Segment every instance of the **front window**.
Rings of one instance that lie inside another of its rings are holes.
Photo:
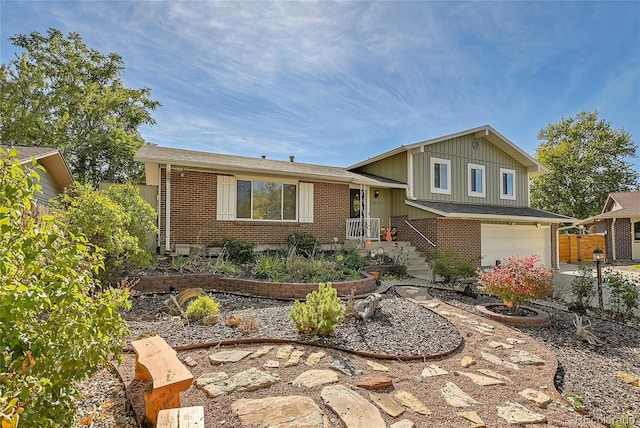
[[[472,164],[468,164],[468,195],[476,197],[485,197],[485,185],[484,185],[485,167],[482,165]]]
[[[500,168],[501,187],[500,192],[500,198],[505,199],[516,200],[515,185],[515,170],[510,169]]]
[[[640,241],[640,221],[634,223],[634,232],[633,230],[634,236],[634,240],[636,241]]]
[[[267,220],[296,220],[297,192],[297,186],[294,184],[289,184],[276,182],[241,180],[237,180],[236,217],[240,219]]]
[[[436,193],[451,194],[450,182],[451,180],[451,161],[449,160],[434,158],[430,158],[431,170],[431,192]]]

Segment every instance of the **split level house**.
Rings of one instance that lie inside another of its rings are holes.
[[[30,168],[33,160],[45,170],[36,170],[40,178],[39,184],[41,185],[42,193],[36,193],[37,202],[43,206],[48,205],[48,201],[64,191],[66,187],[73,184],[73,179],[68,165],[61,154],[58,149],[45,147],[11,146],[0,145],[3,150],[15,149],[18,153],[17,157],[24,168]]]
[[[393,230],[393,239],[408,241],[428,254],[437,249],[453,251],[479,265],[492,265],[505,257],[538,254],[546,266],[557,266],[557,231],[561,223],[572,222],[571,218],[530,208],[529,200],[529,180],[531,176],[548,172],[540,163],[488,125],[445,136],[399,147],[345,168],[299,163],[292,157],[287,161],[220,154],[144,145],[134,158],[145,164],[146,184],[158,186],[159,242],[160,251],[172,251],[179,245],[207,245],[227,235],[261,245],[282,244],[293,231],[311,232],[324,244],[389,239],[386,229]]]
[[[635,192],[618,192],[609,194],[600,214],[582,221],[578,225],[584,227],[588,233],[605,234],[605,253],[609,261],[621,261],[640,260],[640,192]]]

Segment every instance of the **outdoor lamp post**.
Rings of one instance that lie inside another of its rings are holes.
[[[601,266],[603,259],[604,253],[602,249],[596,248],[593,252],[593,260],[596,264],[597,274],[597,286],[599,303],[599,307],[600,311],[603,311],[603,306],[602,283],[602,273]]]

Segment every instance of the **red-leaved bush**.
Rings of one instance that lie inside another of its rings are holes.
[[[510,309],[511,313],[515,314],[519,306],[530,299],[551,295],[552,291],[552,270],[548,270],[541,262],[540,255],[533,255],[521,258],[513,257],[506,258],[503,263],[486,272],[481,270],[477,271],[483,289],[488,293],[502,299],[505,305]]]

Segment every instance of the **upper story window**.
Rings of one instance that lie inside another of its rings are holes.
[[[296,185],[276,182],[259,181],[241,180],[237,180],[236,218],[241,219],[266,220],[296,220]]]
[[[434,193],[451,194],[451,161],[449,160],[431,157],[430,160],[430,167],[431,171],[430,175],[431,179],[431,192]]]
[[[503,199],[516,200],[515,181],[515,170],[511,169],[500,168],[500,198]]]
[[[470,164],[467,164],[468,168],[468,196],[477,197],[485,197],[485,165],[480,165],[468,163]]]

